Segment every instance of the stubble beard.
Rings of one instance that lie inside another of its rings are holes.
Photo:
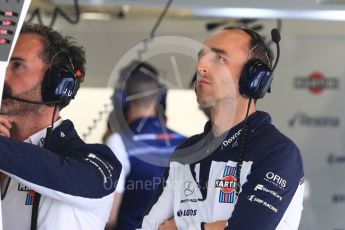
[[[199,105],[199,108],[204,110],[205,109],[209,109],[215,106],[216,104],[216,100],[215,95],[214,95],[209,92],[204,92],[200,90],[201,91],[197,93],[197,101]]]
[[[24,102],[17,101],[13,99],[7,98],[5,97],[12,96],[23,99],[35,101],[41,101],[41,84],[39,83],[28,90],[22,93],[15,95],[12,94],[12,91],[10,87],[5,82],[4,86],[3,95],[3,99],[1,105],[0,114],[6,115],[14,117],[27,117],[31,115],[35,115],[38,114],[41,105],[32,104]]]

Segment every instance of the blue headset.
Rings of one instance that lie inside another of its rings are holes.
[[[46,71],[42,85],[42,97],[43,101],[49,103],[64,106],[68,105],[75,96],[76,92],[76,84],[77,80],[75,75],[75,71],[73,67],[73,64],[67,50],[63,49],[57,53],[53,58],[57,55],[63,55],[68,58],[70,63],[67,65],[58,64],[54,64]]]
[[[243,96],[250,97],[254,99],[260,99],[264,97],[266,93],[270,91],[271,84],[273,79],[272,70],[269,66],[259,59],[255,58],[250,60],[244,65],[239,81],[239,91]],[[263,49],[267,56],[267,50],[266,46],[261,36],[254,31],[249,29],[241,29],[245,32],[251,37],[254,43],[259,48]]]

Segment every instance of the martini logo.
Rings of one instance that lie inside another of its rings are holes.
[[[25,202],[25,205],[33,205],[34,201],[35,193],[34,191],[29,191],[27,194]]]
[[[236,176],[237,168],[228,166],[226,166],[224,170],[223,177],[222,179],[217,179],[215,182],[215,186],[216,188],[220,188],[219,201],[221,203],[234,203],[235,197],[235,192],[237,184],[236,181],[237,181]]]
[[[339,88],[339,81],[337,78],[333,77],[327,77],[327,78],[320,72],[313,72],[307,77],[296,77],[294,81],[294,87],[297,89],[308,89],[311,93],[316,95],[321,93],[326,89],[335,90]]]
[[[23,191],[26,192],[31,191],[33,190],[28,187],[20,183],[18,183],[18,191]]]
[[[18,185],[18,191],[25,192],[27,192],[27,195],[25,201],[25,205],[33,205],[35,194],[35,192],[33,190],[26,186],[20,183]]]

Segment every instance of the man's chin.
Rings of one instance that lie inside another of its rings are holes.
[[[215,102],[213,101],[201,101],[197,102],[199,103],[199,108],[202,109],[207,109],[215,106]]]
[[[9,115],[8,111],[5,107],[4,109],[4,106],[1,106],[0,110],[0,114],[3,115]]]
[[[3,99],[1,103],[0,114],[5,115],[11,116],[18,115],[19,113],[16,103],[16,102],[11,99]]]
[[[0,111],[0,114],[4,115],[8,115],[9,112],[7,98],[6,100],[2,100]]]

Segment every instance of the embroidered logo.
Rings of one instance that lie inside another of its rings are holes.
[[[33,190],[28,187],[24,185],[19,183],[18,186],[18,191],[27,192],[27,195],[25,201],[25,205],[33,205],[33,204],[35,193]]]
[[[234,203],[235,199],[235,193],[237,182],[236,176],[237,168],[235,167],[226,166],[224,170],[223,177],[223,179],[217,179],[215,182],[215,186],[216,188],[220,188],[219,201],[221,203]]]
[[[25,202],[25,205],[33,205],[35,193],[34,191],[29,191],[27,194]]]
[[[238,139],[242,131],[242,129],[239,130],[232,136],[228,139],[223,141],[221,148],[221,150],[222,150],[227,147],[231,145],[229,144],[233,144],[230,146],[234,147],[238,144],[237,141],[235,143],[234,141]]]

